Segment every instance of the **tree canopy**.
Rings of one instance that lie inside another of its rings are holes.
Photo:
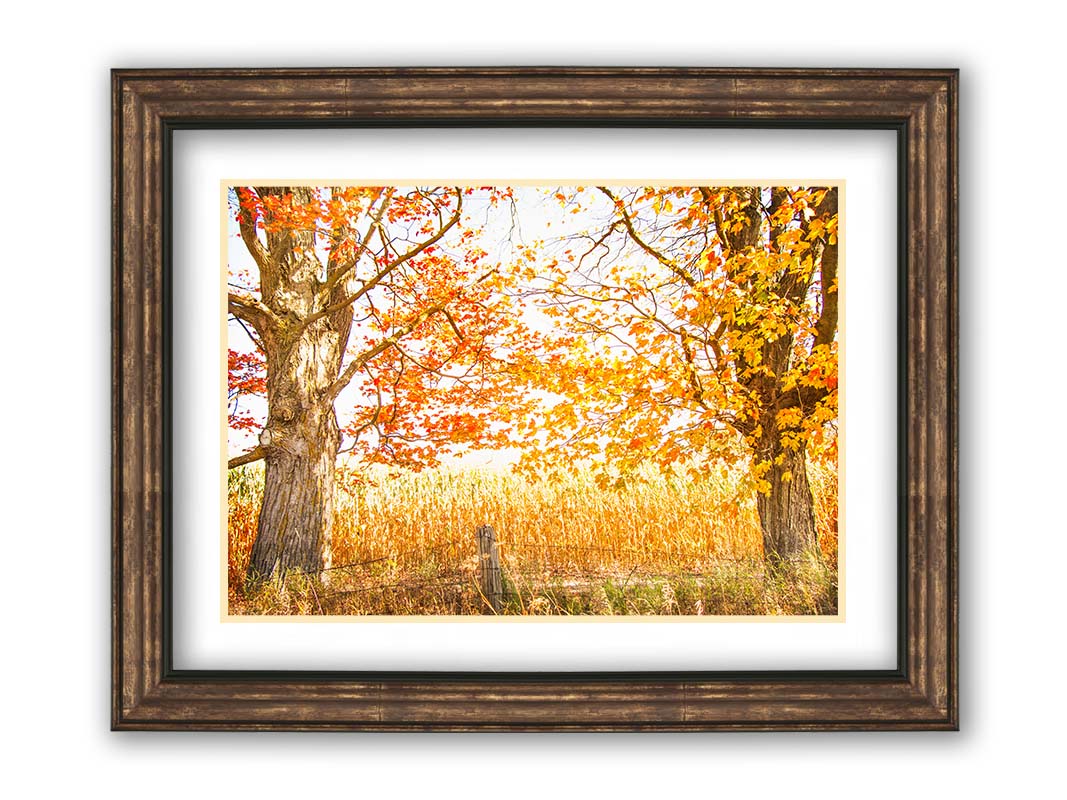
[[[603,482],[624,480],[638,465],[651,461],[663,469],[696,475],[720,462],[749,464],[750,490],[758,494],[767,555],[787,557],[813,545],[815,535],[804,465],[809,454],[835,459],[838,388],[838,198],[834,187],[348,187],[235,187],[229,196],[234,223],[252,263],[230,271],[229,312],[254,346],[229,350],[231,429],[259,433],[259,444],[231,459],[231,466],[266,457],[269,471],[288,462],[272,511],[265,498],[260,534],[285,539],[286,504],[311,501],[323,512],[298,524],[313,527],[329,516],[332,465],[340,452],[354,453],[361,463],[420,469],[467,448],[521,448],[520,468],[535,474],[583,460],[596,464]],[[267,575],[286,560],[274,546],[255,570]],[[320,487],[293,496],[293,481]],[[266,413],[257,415],[255,397],[266,398]]]

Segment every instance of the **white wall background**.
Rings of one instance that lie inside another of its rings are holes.
[[[0,498],[5,560],[0,594],[8,631],[3,649],[4,786],[16,796],[46,796],[98,786],[118,797],[333,795],[467,796],[480,787],[507,796],[670,796],[687,789],[703,795],[770,797],[880,797],[1011,790],[1024,797],[1056,777],[1064,694],[1060,688],[1065,524],[1058,506],[1064,472],[1062,333],[1066,260],[1057,213],[1067,179],[1063,147],[1062,27],[1051,4],[1021,1],[988,9],[907,0],[890,4],[765,2],[716,5],[695,0],[653,6],[540,0],[526,3],[223,3],[191,0],[154,7],[144,2],[82,4],[62,10],[43,4],[13,4],[5,11],[3,45],[4,150],[0,199],[3,358]],[[108,729],[108,449],[109,67],[115,67],[532,64],[763,66],[957,66],[961,68],[962,731],[958,734],[682,735],[355,735],[111,734]]]

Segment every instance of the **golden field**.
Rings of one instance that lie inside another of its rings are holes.
[[[765,565],[754,496],[739,498],[740,474],[723,469],[697,481],[644,470],[620,486],[601,489],[590,472],[582,469],[553,480],[532,481],[507,471],[439,468],[415,473],[338,470],[329,569],[320,576],[291,575],[284,583],[271,583],[246,594],[244,581],[262,489],[262,464],[230,470],[228,484],[229,605],[231,614],[481,614],[488,610],[478,588],[475,529],[487,523],[497,532],[505,590],[504,614],[678,614],[731,615],[836,614],[837,605],[837,475],[833,467],[809,464],[821,552],[794,564]]]

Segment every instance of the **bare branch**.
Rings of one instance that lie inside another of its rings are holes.
[[[244,331],[254,346],[258,348],[261,352],[265,352],[263,343],[258,334],[254,333],[249,327],[245,320],[235,315],[232,315],[235,320]]]
[[[228,460],[228,469],[233,469],[237,467],[257,461],[265,458],[267,452],[266,448],[261,445],[257,445],[254,449]]]
[[[228,296],[228,311],[240,320],[247,322],[252,325],[262,337],[279,323],[277,316],[266,306],[253,298],[239,295],[231,292]]]
[[[642,249],[674,273],[678,277],[690,286],[694,286],[696,282],[693,277],[671,260],[645,242],[637,232],[630,217],[627,213],[622,202],[616,198],[612,192],[606,187],[597,187],[601,192],[611,199],[622,220],[632,240]]]
[[[357,357],[349,364],[341,375],[331,386],[326,395],[332,401],[350,383],[356,373],[375,358],[391,348],[401,339],[435,314],[440,312],[448,301],[446,300],[429,307],[421,312],[404,325],[394,330],[394,332],[369,350]]]
[[[464,337],[455,320],[447,309],[443,309],[444,314],[451,327],[459,340],[463,341]]]

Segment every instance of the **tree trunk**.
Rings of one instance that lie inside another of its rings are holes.
[[[272,313],[272,321],[259,330],[266,359],[268,417],[260,439],[266,462],[264,495],[246,577],[253,582],[282,577],[293,570],[316,574],[329,565],[335,466],[341,440],[334,408],[338,377],[352,325],[353,311],[348,305],[326,316],[317,313],[343,299],[346,286],[343,282],[334,287],[330,298],[322,298],[323,266],[316,254],[316,235],[310,228],[276,224],[271,211],[265,212],[264,240],[260,240],[250,215],[246,210],[241,217],[242,238],[259,267],[262,303]],[[309,187],[261,187],[256,190],[261,198],[274,196],[283,212],[291,200],[295,208],[305,208],[316,199]]]
[[[307,416],[321,419],[320,432],[314,432],[315,423],[299,426],[307,429],[286,438],[283,445],[272,443],[266,457],[265,489],[258,522],[257,536],[253,546],[247,576],[252,582],[283,576],[292,571],[316,574],[329,564],[329,534],[332,522],[335,465],[340,439],[332,408],[324,410],[315,410]]]
[[[772,458],[770,470],[764,478],[770,483],[770,492],[757,492],[757,504],[763,538],[765,560],[793,560],[805,553],[816,550],[817,540],[814,519],[813,499],[806,471],[806,456],[803,449],[796,451],[781,449],[778,454],[783,458],[779,465]]]
[[[267,453],[264,495],[247,575],[254,582],[284,576],[293,570],[316,574],[329,565],[329,539],[332,521],[335,466],[341,440],[330,389],[337,376],[337,369],[348,330],[335,331],[329,319],[322,319],[303,331],[295,342],[265,340],[268,364],[268,419],[260,440]]]

